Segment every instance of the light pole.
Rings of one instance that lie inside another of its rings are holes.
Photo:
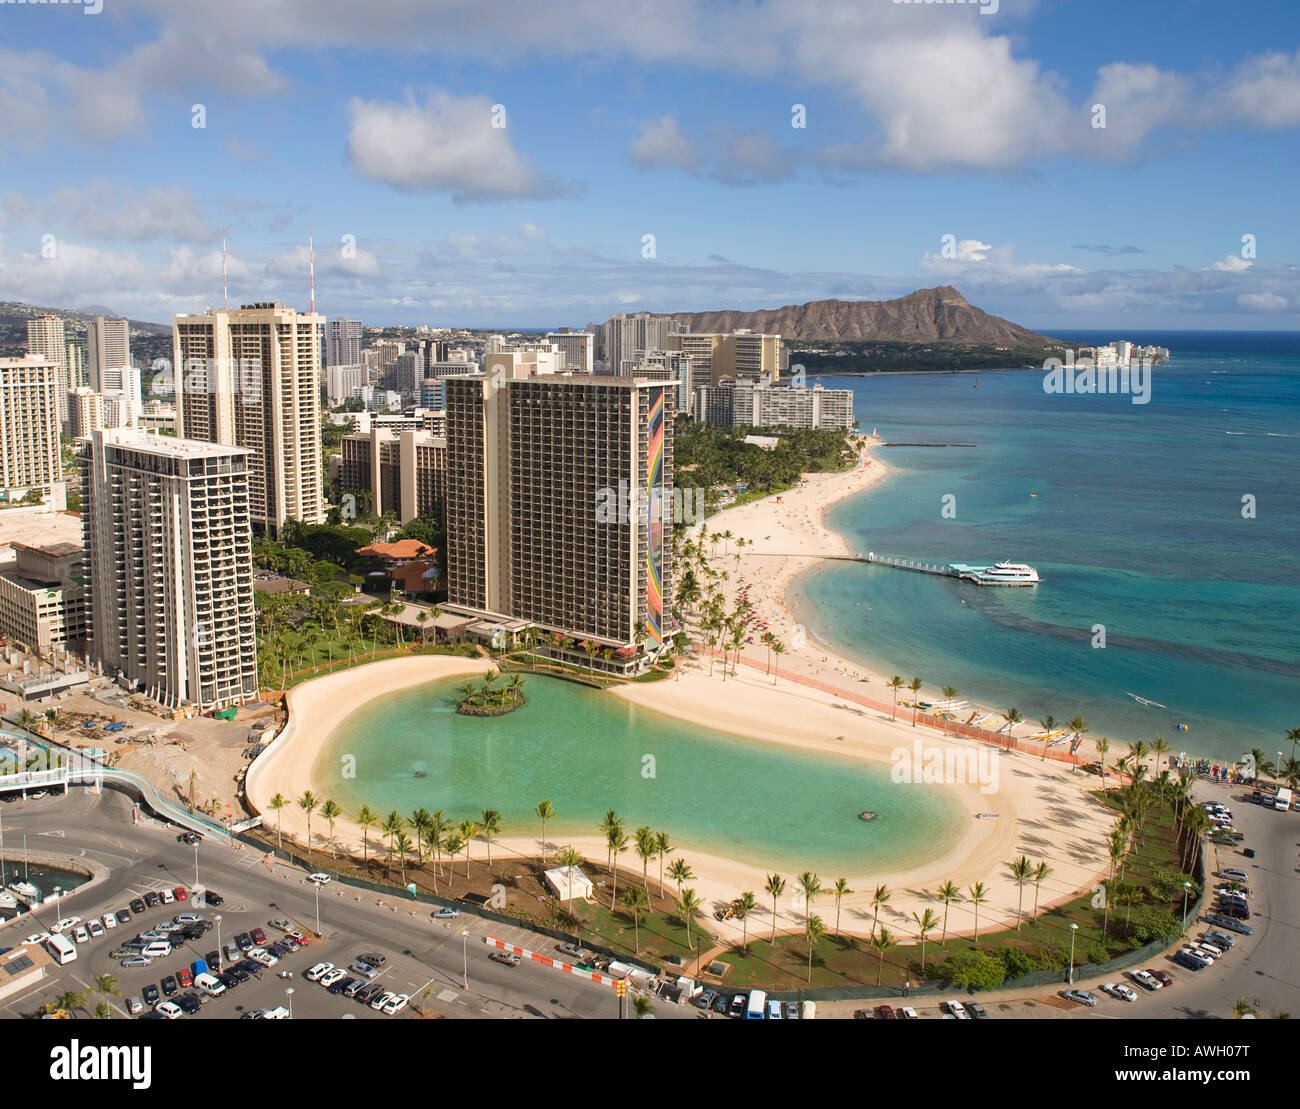
[[[293,1015],[292,1010],[292,996],[294,992],[294,987],[289,987],[285,990],[288,1001],[289,1015],[289,1019],[292,1019]]]
[[[321,933],[320,920],[320,882],[313,882],[315,889],[316,913],[316,925],[315,932],[318,939]]]
[[[199,885],[199,861],[198,857],[199,853],[199,841],[197,840],[193,843],[194,851],[195,873],[195,889],[198,889]]]
[[[56,895],[56,915],[59,922],[63,921],[61,906],[62,890],[59,885],[54,886],[54,891]]]
[[[464,967],[463,973],[464,987],[467,991],[469,989],[468,976],[467,947],[469,933],[468,929],[462,930]]]
[[[221,928],[222,916],[218,914],[214,917],[217,930],[218,946],[218,969],[222,969],[221,964],[224,957],[221,940]]]
[[[1075,946],[1075,939],[1078,928],[1078,923],[1070,923],[1071,939],[1068,985],[1073,986],[1073,971],[1074,967],[1073,963]]]
[[[1184,899],[1182,923],[1182,927],[1184,932],[1186,931],[1187,912],[1187,907],[1188,897],[1191,886],[1189,881],[1183,882],[1184,894]]]

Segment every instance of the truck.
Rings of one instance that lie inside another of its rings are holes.
[[[1283,787],[1277,790],[1274,802],[1274,808],[1279,811],[1287,811],[1291,808],[1292,802],[1292,789]]]
[[[77,959],[77,950],[75,945],[61,934],[51,934],[44,942],[48,952],[58,965],[64,965]]]

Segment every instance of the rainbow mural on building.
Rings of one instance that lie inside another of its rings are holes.
[[[651,404],[647,423],[648,455],[646,500],[648,516],[648,539],[646,560],[647,576],[647,638],[655,644],[662,644],[664,623],[663,604],[663,570],[664,500],[661,490],[663,476],[665,445],[665,393],[660,389]]]

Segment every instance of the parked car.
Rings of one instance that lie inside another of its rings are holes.
[[[264,932],[261,928],[253,928],[250,934],[256,946],[264,946],[266,942],[266,936]]]
[[[212,973],[197,975],[194,981],[196,987],[211,997],[217,997],[224,993],[227,988],[221,980]]]
[[[385,992],[382,987],[376,984],[363,985],[364,986],[354,994],[354,998],[359,1002],[369,1005],[371,1001]]]
[[[1078,989],[1068,989],[1060,992],[1060,996],[1066,999],[1091,1008],[1096,1006],[1098,1000],[1096,996],[1089,991]]]
[[[874,1017],[877,1019],[897,1019],[893,1008],[889,1005],[880,1005],[874,1008]]]
[[[1235,946],[1236,938],[1226,933],[1212,930],[1204,933],[1201,939],[1222,949],[1229,949]]]
[[[174,903],[176,899],[173,891],[165,889],[158,892],[163,904],[170,904]]]
[[[1206,922],[1216,926],[1217,928],[1244,935],[1253,935],[1253,927],[1242,922],[1233,917],[1220,913],[1207,913],[1204,918]]]
[[[187,900],[187,892],[185,888],[178,886],[173,889],[173,895],[177,901],[183,902]]]
[[[433,912],[432,917],[436,920],[443,920],[452,919],[460,915],[460,910],[449,907],[443,907]]]
[[[143,987],[142,992],[142,996],[145,1004],[151,1007],[161,999],[161,996],[157,986],[151,983]]]
[[[167,975],[162,978],[160,983],[163,994],[167,997],[171,997],[177,993],[179,989],[176,979],[173,975]]]
[[[153,940],[146,945],[141,954],[152,958],[164,958],[168,956],[172,953],[172,944],[164,940]]]
[[[383,1006],[382,1010],[385,1015],[393,1016],[401,1012],[409,1004],[409,996],[405,994],[396,994],[391,996],[390,1000]]]
[[[317,981],[325,974],[334,969],[334,964],[330,962],[319,962],[304,972],[303,977],[310,981]]]
[[[346,994],[347,989],[354,984],[361,985],[357,979],[347,976],[342,976],[337,980],[328,985],[328,991],[332,994]]]
[[[350,977],[343,982],[337,983],[335,987],[331,987],[331,993],[336,989],[345,996],[351,998],[358,996],[360,992],[368,985],[364,979]]]
[[[171,1001],[162,1001],[154,1006],[154,1011],[161,1016],[170,1020],[179,1018],[185,1014],[180,1006]]]
[[[383,967],[387,961],[387,957],[381,953],[371,952],[363,952],[359,954],[358,958],[375,967]]]
[[[288,920],[281,918],[278,918],[268,921],[269,926],[273,927],[286,932],[292,929],[292,925]]]
[[[101,919],[104,929],[113,929],[117,927],[119,922],[117,918],[112,912],[104,913]]]
[[[1187,969],[1194,971],[1198,971],[1204,968],[1210,964],[1190,954],[1185,950],[1181,950],[1173,956],[1173,961],[1177,964]]]
[[[90,936],[85,926],[81,925],[77,925],[72,931],[74,942],[78,944],[84,944],[89,942]]]
[[[1137,997],[1136,992],[1126,985],[1112,982],[1101,986],[1102,991],[1115,998],[1128,1002],[1135,1002]]]
[[[115,915],[116,921],[121,924],[127,924],[131,922],[132,917],[131,912],[126,909],[121,909]]]
[[[143,1011],[144,1005],[140,998],[136,996],[131,996],[126,999],[125,1004],[128,1015],[136,1015]]]
[[[276,942],[266,945],[266,950],[278,958],[283,958],[293,953],[295,949],[291,944],[280,942]]]
[[[249,958],[267,967],[275,965],[278,961],[277,957],[262,948],[252,948],[247,953]]]
[[[370,1003],[370,1008],[375,1011],[380,1011],[399,995],[389,991],[385,990],[377,995]]]
[[[518,967],[522,961],[521,957],[517,954],[500,950],[495,950],[488,955],[491,960],[496,961],[510,967]]]
[[[1173,978],[1163,971],[1157,970],[1152,968],[1148,970],[1150,974],[1159,981],[1162,987],[1167,988],[1174,984]]]
[[[346,977],[344,970],[334,968],[321,975],[318,980],[319,984],[327,988]]]
[[[204,900],[206,904],[216,907],[224,904],[224,898],[219,894],[214,891],[206,890],[204,896]]]
[[[909,1020],[920,1019],[915,1009],[909,1006],[903,1006],[898,1011],[899,1019]]]
[[[96,918],[86,923],[85,928],[88,933],[90,938],[97,938],[102,937],[105,933],[105,928],[102,922]],[[76,931],[81,931],[81,928]]]
[[[967,1008],[973,1019],[988,1019],[988,1013],[981,1004],[973,1002],[967,1004]]]
[[[288,1010],[282,1006],[278,1006],[272,1009],[261,1012],[261,1019],[287,1019],[289,1015]]]
[[[130,955],[123,959],[120,965],[125,969],[135,969],[149,966],[154,961],[151,957],[140,955]]]
[[[731,1017],[743,1017],[747,1006],[748,996],[744,993],[739,993],[732,996],[728,1009],[728,1012]]]
[[[162,901],[162,895],[157,891],[149,891],[144,896],[143,900],[146,907],[151,908],[157,907]]]
[[[379,973],[379,969],[361,960],[357,960],[348,969],[354,973],[359,975],[368,980],[372,979]]]
[[[222,953],[225,961],[232,964],[239,962],[241,958],[240,949],[233,943],[227,943],[224,947]]]
[[[189,1016],[198,1013],[201,1007],[201,1001],[198,996],[191,992],[187,992],[179,995],[174,999],[175,1004],[182,1008]]]
[[[557,946],[559,951],[573,960],[578,961],[583,960],[590,957],[591,952],[574,943],[565,943]]]
[[[173,919],[174,923],[182,925],[191,924],[202,922],[204,918],[193,912],[183,912],[176,915]]]
[[[971,1019],[964,1006],[960,1001],[954,1000],[949,1000],[942,1003],[941,1008],[952,1016],[957,1019]]]

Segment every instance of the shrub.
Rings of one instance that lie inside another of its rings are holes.
[[[1159,940],[1171,942],[1179,936],[1182,930],[1181,919],[1171,911],[1145,906],[1134,908],[1128,928],[1128,937],[1140,944],[1144,944]]]
[[[1032,955],[1022,949],[1008,946],[1003,946],[996,949],[993,954],[1002,964],[1007,979],[1014,979],[1037,970],[1040,964]]]
[[[968,989],[994,989],[1002,984],[1006,976],[1002,961],[986,953],[969,950],[955,954],[943,963],[940,969],[942,976],[951,980],[953,984]]]

